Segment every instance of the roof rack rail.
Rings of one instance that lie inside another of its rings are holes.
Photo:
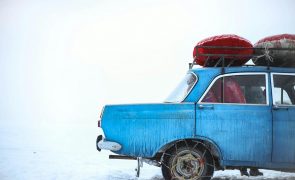
[[[260,58],[264,57],[267,63],[267,65],[268,69],[270,65],[270,61],[272,61],[272,57],[273,51],[294,51],[294,55],[295,53],[295,48],[258,48],[246,47],[218,46],[195,46],[196,51],[197,53],[192,63],[189,63],[189,69],[192,69],[194,65],[198,65],[195,60],[199,58],[200,57],[205,57],[206,59],[204,63],[204,67],[223,67],[221,68],[233,66],[239,61],[239,58],[243,58],[243,57],[251,59],[255,61]],[[206,54],[202,54],[198,53],[198,48],[208,49],[227,50],[225,51],[232,50],[244,50],[251,49],[253,50],[253,54],[234,54],[230,53],[226,54],[227,53],[221,54],[212,54],[210,53]],[[215,59],[211,62],[210,59]],[[240,65],[243,66],[245,65]]]

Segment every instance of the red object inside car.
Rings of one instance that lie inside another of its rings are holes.
[[[246,100],[243,92],[238,82],[235,80],[231,78],[227,78],[225,79],[224,88],[224,103],[246,103]]]
[[[226,103],[239,103],[243,104],[246,103],[246,100],[243,92],[238,82],[234,79],[230,77],[225,77],[224,80],[223,87],[223,91],[222,88],[222,81],[221,79],[217,80],[213,86],[208,92],[205,97],[204,96],[203,102],[207,102]],[[223,96],[222,95],[223,92]]]

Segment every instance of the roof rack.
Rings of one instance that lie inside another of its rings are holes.
[[[241,61],[237,58],[239,58],[243,57],[251,59],[254,61],[258,60],[260,58],[264,57],[267,63],[267,66],[269,69],[271,61],[273,60],[272,57],[274,51],[294,51],[294,56],[295,54],[295,48],[254,48],[250,47],[250,48],[246,47],[242,47],[222,46],[195,46],[196,51],[197,53],[192,63],[189,63],[189,69],[192,69],[194,65],[197,65],[195,61],[198,57],[202,56],[206,58],[204,65],[204,67],[220,67],[224,68],[225,67],[229,67],[235,65],[237,61]],[[208,49],[216,49],[221,50],[219,49],[226,50],[242,50],[253,49],[253,54],[198,54],[198,50],[199,48]],[[214,57],[214,61],[210,61],[210,59],[213,59]]]

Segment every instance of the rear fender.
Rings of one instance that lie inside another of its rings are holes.
[[[159,149],[157,154],[155,154],[153,155],[156,156],[158,154],[162,154],[173,147],[173,146],[181,143],[186,141],[186,143],[195,143],[193,142],[199,143],[204,147],[210,151],[211,155],[219,161],[223,159],[223,157],[220,148],[211,140],[207,138],[203,137],[195,137],[197,138],[182,139],[170,142],[163,146]]]

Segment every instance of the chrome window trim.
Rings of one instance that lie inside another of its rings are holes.
[[[197,103],[200,104],[215,104],[232,105],[241,105],[254,106],[252,105],[259,106],[269,106],[269,85],[268,81],[269,77],[268,78],[268,73],[264,72],[246,72],[244,73],[231,73],[218,75],[218,76],[214,78],[214,79],[206,90],[201,97]],[[203,99],[207,93],[211,88],[213,85],[219,78],[229,76],[233,76],[236,75],[263,75],[265,76],[266,90],[266,104],[250,104],[244,103],[246,104],[240,103],[225,103],[207,102],[202,102]]]
[[[288,75],[295,76],[295,73],[278,73],[275,72],[271,73],[271,84],[272,88],[271,86],[272,90],[272,105],[277,106],[281,106],[286,107],[291,106],[289,107],[294,107],[295,105],[287,105],[283,104],[279,105],[274,104],[274,93],[273,95],[274,89],[274,85],[273,76],[276,75]]]

